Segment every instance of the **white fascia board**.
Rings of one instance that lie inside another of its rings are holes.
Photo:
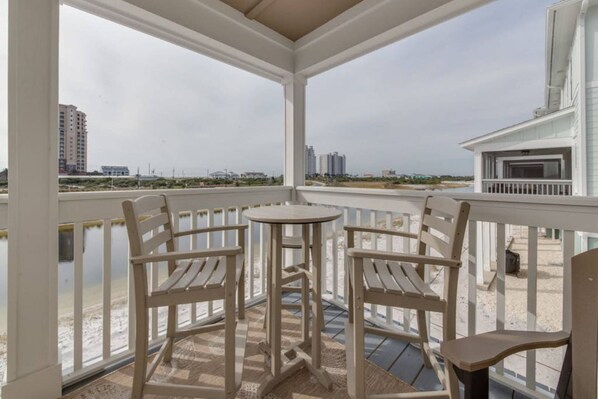
[[[545,139],[529,140],[522,142],[494,143],[481,144],[476,146],[475,150],[481,152],[511,151],[538,149],[560,148],[565,147],[573,147],[574,143],[574,139],[570,137],[563,138],[555,138]]]
[[[578,16],[581,8],[582,0],[564,0],[547,8],[546,15],[546,27],[545,38],[546,42],[545,79],[545,107],[548,109],[553,109],[559,105],[552,106],[551,96],[555,96],[557,102],[560,102],[560,90],[566,73],[558,74],[558,68],[566,68],[571,52],[571,47],[575,33],[578,20]]]
[[[461,147],[472,151],[479,145],[486,141],[514,133],[520,130],[542,125],[572,114],[575,112],[575,107],[572,106],[550,114],[530,120],[487,134],[466,141],[459,144]]]
[[[175,2],[159,0],[64,0],[66,4],[183,47],[278,82],[292,74],[293,68],[293,42],[279,34],[254,21],[249,20],[236,10],[217,0],[179,0]]]
[[[490,2],[491,0],[440,0],[423,2],[419,0],[404,1],[386,0],[364,0],[312,32],[295,42],[295,73],[310,77],[320,73],[392,43]]]

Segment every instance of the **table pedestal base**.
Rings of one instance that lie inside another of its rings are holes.
[[[304,367],[314,376],[322,386],[329,390],[332,388],[332,380],[327,371],[322,368],[317,368],[313,366],[311,355],[306,354],[305,349],[310,346],[306,342],[302,342],[293,346],[292,348],[281,353],[282,359],[286,361],[282,367],[279,374],[275,376],[269,375],[264,383],[263,382],[258,390],[258,397],[262,398],[272,391],[275,387],[281,383],[294,373]],[[270,369],[270,346],[264,341],[259,343],[259,350],[264,354],[266,367]]]

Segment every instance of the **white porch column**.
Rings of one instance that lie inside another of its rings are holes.
[[[483,184],[484,173],[483,166],[484,168],[482,152],[476,151],[474,154],[474,192],[478,193],[482,192]]]
[[[285,131],[284,154],[284,185],[296,187],[305,184],[305,104],[306,78],[301,75],[294,75],[287,80],[283,81],[285,102]]]
[[[8,101],[9,190],[8,293],[7,382],[2,388],[2,399],[31,398],[53,399],[61,396],[61,367],[58,361],[57,334],[58,193],[58,72],[59,0],[9,0]]]
[[[296,201],[296,196],[295,187],[305,185],[305,94],[307,81],[305,77],[301,75],[293,75],[283,81],[285,102],[285,129],[284,152],[284,186],[293,186],[292,197],[292,201]],[[300,261],[299,251],[293,250],[285,250],[285,265],[296,264]],[[287,225],[283,234],[291,236],[299,236],[301,233],[299,226],[293,226]]]

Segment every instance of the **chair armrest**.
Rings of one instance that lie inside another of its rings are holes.
[[[228,247],[205,250],[183,251],[179,251],[157,254],[143,255],[130,258],[130,262],[134,264],[142,264],[151,262],[172,261],[205,257],[218,256],[235,256],[243,253],[242,247],[236,246],[234,247]]]
[[[242,230],[247,229],[248,225],[246,224],[234,224],[236,225],[231,225],[217,226],[202,228],[183,231],[174,233],[174,237],[179,237],[189,235],[199,234],[220,231],[238,230]]]
[[[410,263],[416,263],[441,266],[456,268],[460,268],[462,264],[461,260],[456,260],[439,257],[413,254],[404,254],[392,252],[374,250],[351,248],[347,250],[347,256],[358,258],[367,258],[380,259]]]
[[[382,229],[367,227],[349,225],[344,227],[345,231],[349,233],[360,232],[383,234],[405,237],[414,239],[418,239],[418,235],[414,233],[410,233],[401,231]]]

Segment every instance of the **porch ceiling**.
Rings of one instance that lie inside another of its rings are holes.
[[[299,1],[295,0],[220,0],[244,14],[248,19],[255,20],[293,41],[302,37],[331,20],[363,0],[303,0]]]
[[[276,81],[284,80],[295,74],[310,77],[490,2],[491,0],[303,0],[178,0],[174,2],[159,0],[63,0],[67,4],[174,43]]]

